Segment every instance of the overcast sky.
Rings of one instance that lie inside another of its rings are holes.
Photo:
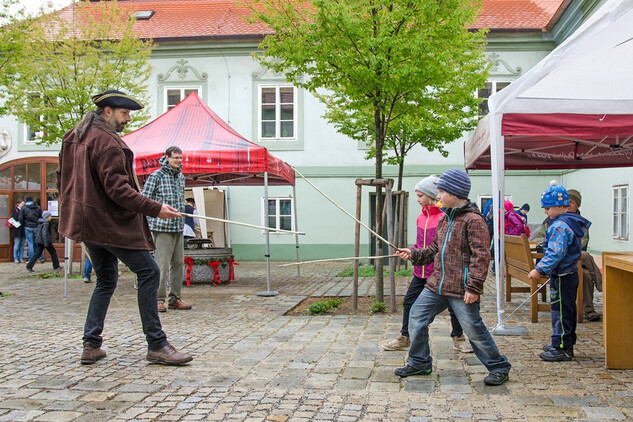
[[[56,11],[72,3],[72,0],[19,0],[20,5],[22,6],[30,13],[39,11],[42,6],[47,6],[49,2]]]

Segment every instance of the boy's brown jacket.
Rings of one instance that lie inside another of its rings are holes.
[[[434,271],[427,279],[426,287],[438,295],[457,297],[463,297],[466,291],[479,295],[483,294],[483,285],[487,275],[490,258],[490,239],[487,227],[483,216],[475,204],[469,202],[461,208],[441,208],[445,214],[438,223],[436,235],[432,244],[426,248],[422,249],[411,248],[411,259],[414,266],[424,265],[434,260]]]

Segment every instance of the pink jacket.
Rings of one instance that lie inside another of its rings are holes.
[[[432,243],[436,233],[436,229],[440,218],[443,214],[438,206],[434,205],[422,207],[421,213],[418,217],[417,222],[417,237],[415,245],[413,247],[422,249],[426,247]],[[424,266],[414,266],[414,276],[424,279],[428,278],[434,270],[434,263],[432,262]]]
[[[506,211],[504,217],[505,234],[510,235],[519,236],[524,233],[525,233],[524,224],[520,217],[514,210],[513,204],[509,201],[505,201],[504,206]]]

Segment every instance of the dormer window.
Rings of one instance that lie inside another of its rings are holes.
[[[155,13],[155,11],[151,10],[141,10],[143,11],[138,11],[134,12],[132,16],[133,16],[138,20],[149,20]]]

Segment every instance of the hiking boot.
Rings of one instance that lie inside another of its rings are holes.
[[[160,301],[157,305],[157,308],[158,312],[167,312],[167,309],[164,303],[160,303]]]
[[[496,386],[504,384],[509,378],[509,374],[507,373],[495,372],[490,372],[489,375],[485,377],[483,381],[487,385]]]
[[[381,344],[381,348],[386,351],[407,350],[410,346],[410,338],[399,333],[395,340],[387,342]]]
[[[544,345],[542,349],[546,352],[552,352],[550,351],[560,350],[550,345]],[[574,355],[573,348],[568,349],[568,350],[572,358]]]
[[[573,360],[573,348],[566,349],[556,348],[552,348],[551,350],[543,352],[544,353],[539,354],[540,358],[546,361],[552,362],[569,361]]]
[[[176,299],[173,303],[169,303],[168,307],[169,309],[182,310],[188,310],[192,309],[192,306],[186,304],[179,299]]]
[[[432,371],[432,367],[422,368],[414,368],[408,364],[404,367],[398,368],[394,371],[395,375],[402,377],[405,377],[417,375],[429,375]]]
[[[101,359],[106,358],[106,352],[96,345],[88,342],[83,343],[83,352],[81,358],[81,364],[87,365],[88,364],[92,364]]]
[[[168,345],[157,351],[148,351],[147,356],[147,360],[151,362],[166,365],[181,365],[191,361],[193,359],[191,355],[179,352],[170,344],[166,344]]]
[[[453,337],[453,349],[462,353],[473,353],[473,350],[471,346],[469,341],[467,341],[463,333],[461,336],[457,337]]]

